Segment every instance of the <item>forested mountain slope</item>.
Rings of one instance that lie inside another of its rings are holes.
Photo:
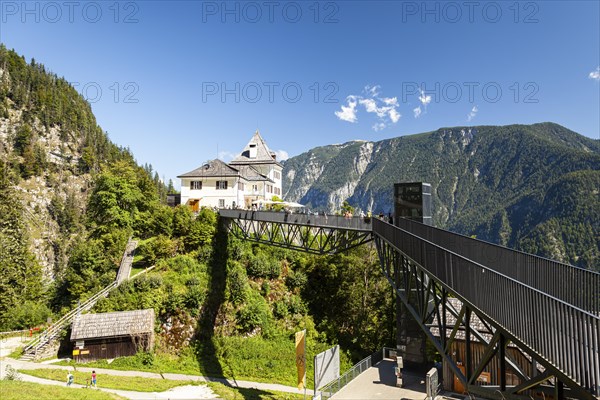
[[[63,78],[47,71],[44,66],[32,60],[28,63],[24,58],[0,44],[0,187],[2,191],[0,198],[0,246],[1,260],[0,289],[0,329],[32,324],[32,320],[45,320],[44,315],[50,314],[49,306],[60,307],[74,298],[65,295],[69,280],[75,277],[72,255],[85,253],[90,256],[89,249],[83,250],[82,243],[87,242],[91,233],[100,241],[101,233],[94,221],[86,216],[89,197],[96,189],[96,177],[109,165],[121,164],[122,168],[131,168],[138,177],[139,185],[144,186],[148,207],[164,195],[165,188],[158,180],[158,175],[151,176],[151,167],[139,168],[128,150],[113,144],[97,124],[89,103]],[[92,272],[90,277],[81,276],[77,279],[86,281],[79,289],[77,296],[103,284],[111,279],[114,263],[118,263],[122,249],[121,243],[130,233],[124,231],[119,235],[114,234],[93,251],[104,254],[99,263],[110,271],[105,278],[100,267]]]
[[[585,137],[554,123],[541,123],[530,125],[489,126],[442,128],[436,131],[375,142],[358,141],[316,148],[286,161],[284,168],[284,193],[286,200],[297,201],[314,208],[336,210],[347,198],[351,204],[378,213],[392,211],[392,185],[397,182],[423,181],[433,184],[434,225],[479,238],[589,268],[600,269],[600,142]]]

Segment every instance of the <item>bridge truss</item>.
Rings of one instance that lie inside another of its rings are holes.
[[[236,237],[257,242],[315,254],[332,254],[348,250],[372,241],[370,226],[366,227],[364,220],[351,219],[334,216],[327,217],[311,215],[262,212],[245,212],[233,211],[228,213],[237,216],[229,221],[228,229]]]

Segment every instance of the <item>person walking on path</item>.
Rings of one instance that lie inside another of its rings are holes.
[[[69,371],[67,375],[67,381],[66,385],[69,386],[71,386],[74,381],[74,377],[72,373]]]
[[[95,388],[96,386],[96,375],[95,370],[93,370],[91,376],[91,386]]]

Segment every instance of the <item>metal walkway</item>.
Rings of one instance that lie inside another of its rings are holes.
[[[240,238],[321,254],[346,250],[374,239],[383,271],[407,311],[443,357],[467,392],[490,398],[523,398],[551,395],[557,398],[595,399],[600,393],[600,274],[513,250],[407,220],[401,220],[394,226],[375,218],[371,221],[366,219],[265,212],[250,212],[222,209],[219,214],[228,222],[229,230]],[[458,361],[452,347],[461,335],[465,343],[466,355]],[[492,382],[481,383],[481,375],[491,370],[499,372]],[[507,381],[507,372],[517,377],[517,383]],[[476,353],[472,349],[474,342],[484,349]]]

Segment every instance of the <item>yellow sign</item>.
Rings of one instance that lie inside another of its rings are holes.
[[[76,349],[74,350],[73,351],[73,356],[79,355],[80,353],[81,352],[77,349]]]
[[[85,355],[90,353],[90,351],[88,350],[81,350],[81,355]]]
[[[296,358],[296,362],[298,379],[298,388],[300,389],[305,388],[306,374],[306,356],[305,352],[306,346],[305,338],[306,330],[295,333]]]

